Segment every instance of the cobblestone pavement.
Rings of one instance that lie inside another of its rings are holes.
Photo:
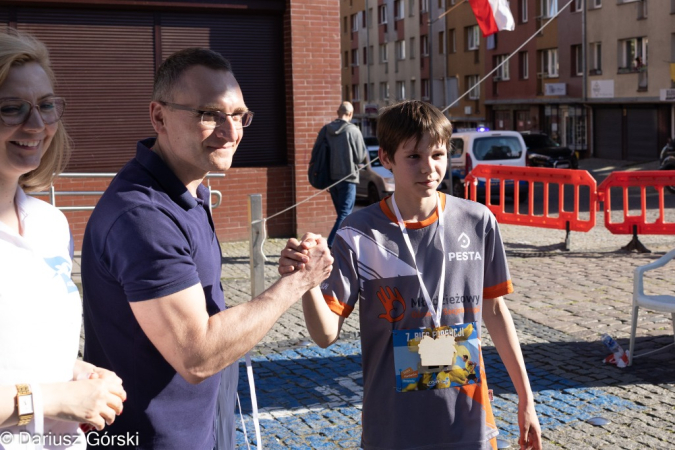
[[[543,431],[544,449],[675,449],[675,350],[671,348],[636,359],[633,367],[621,369],[600,362],[609,353],[600,342],[601,333],[609,333],[627,350],[630,330],[633,268],[654,260],[675,246],[675,236],[640,236],[640,241],[654,253],[648,254],[625,253],[619,249],[630,241],[630,236],[613,236],[602,226],[603,218],[600,212],[596,227],[588,233],[571,233],[571,251],[563,251],[564,231],[505,225],[501,229],[507,251],[515,292],[507,297],[524,353]],[[320,349],[308,340],[299,302],[285,314],[252,353],[261,421],[263,443],[267,448],[322,449],[359,448],[362,383],[357,309],[345,323],[340,341],[327,349]],[[517,396],[488,335],[484,332],[484,353],[488,381],[495,394],[493,406],[502,438],[514,448],[517,440]],[[249,242],[223,244],[223,282],[229,306],[250,300]],[[641,310],[638,328],[637,355],[673,342],[673,330],[670,316]],[[646,292],[675,295],[673,264],[648,274],[645,284]],[[276,269],[278,256],[286,240],[272,239],[264,243],[266,287],[278,278]],[[240,394],[249,441],[254,442],[246,369],[240,364]],[[626,163],[588,159],[584,164],[600,179]],[[594,416],[606,417],[612,423],[601,427],[593,427],[585,421]],[[245,448],[243,429],[239,421],[238,442],[240,448]],[[655,167],[642,165],[636,168],[651,169]]]
[[[604,331],[615,337],[624,348],[628,348],[633,268],[651,261],[675,245],[672,241],[656,239],[649,242],[655,254],[643,255],[616,252],[626,238],[588,239],[585,247],[567,252],[547,249],[558,237],[550,230],[532,230],[526,249],[509,241],[526,232],[522,227],[502,226],[516,292],[506,298],[515,320],[536,397],[546,448],[587,449],[675,449],[675,352],[671,349],[637,359],[634,367],[622,369],[600,363],[607,352],[598,339]],[[295,304],[255,349],[254,365],[265,445],[271,448],[358,448],[359,437],[361,381],[357,310],[345,323],[342,339],[329,349],[323,350],[308,343],[300,306]],[[484,353],[490,386],[495,392],[494,410],[503,439],[515,445],[517,438],[517,397],[488,335],[485,331]],[[249,299],[247,244],[225,244],[224,282],[226,290],[238,296],[230,298],[233,304]],[[637,354],[674,342],[670,317],[644,311],[639,317]],[[646,284],[648,292],[674,294],[672,266],[650,276]],[[276,279],[276,260],[285,240],[269,240],[264,247],[269,260],[266,264],[266,280],[269,285]],[[612,423],[604,427],[594,427],[584,421],[593,416],[607,417]],[[245,373],[242,367],[240,386],[247,388]],[[250,410],[246,399],[243,407],[247,417]]]

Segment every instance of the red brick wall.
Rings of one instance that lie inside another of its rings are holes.
[[[285,38],[287,102],[289,161],[294,161],[293,171],[296,203],[318,192],[307,183],[307,168],[313,144],[320,129],[324,124],[334,119],[341,99],[340,74],[340,26],[339,3],[333,0],[295,1],[286,0],[287,10],[285,18]],[[295,211],[296,233],[300,235],[307,231],[318,232],[327,237],[336,217],[329,194],[324,193],[298,207]]]

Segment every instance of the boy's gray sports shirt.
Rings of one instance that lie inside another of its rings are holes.
[[[321,286],[322,293],[332,311],[344,317],[349,316],[359,299],[364,389],[362,446],[367,449],[454,448],[492,449],[489,440],[498,434],[488,399],[487,386],[481,355],[479,363],[481,383],[443,389],[396,392],[392,331],[433,327],[433,322],[421,291],[411,255],[403,239],[394,214],[384,200],[346,217],[333,245],[334,269],[330,276]],[[479,203],[439,194],[445,223],[444,239],[446,271],[441,325],[461,324],[475,322],[480,333],[483,298],[494,298],[513,292],[503,246],[495,217],[487,208]],[[414,250],[416,262],[434,304],[438,301],[438,283],[440,279],[441,237],[437,235],[438,216],[435,212],[429,219],[406,226]]]

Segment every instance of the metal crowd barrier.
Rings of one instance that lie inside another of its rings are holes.
[[[57,191],[53,183],[49,190],[30,194],[39,197],[44,197],[48,196],[52,205],[63,211],[92,211],[96,205],[72,206],[58,206],[56,200],[57,196],[71,196],[100,197],[105,191]],[[212,201],[210,205],[211,209],[219,207],[222,202],[222,194],[220,191],[211,189],[210,183],[210,179],[215,178],[224,178],[226,174],[218,173],[209,173],[206,178]],[[117,173],[62,173],[56,178],[107,178],[111,180]],[[215,202],[212,200],[215,196]]]

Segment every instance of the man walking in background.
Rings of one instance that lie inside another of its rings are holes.
[[[328,238],[328,246],[330,247],[342,222],[353,210],[356,194],[356,186],[359,182],[359,172],[358,163],[366,163],[366,147],[361,133],[357,126],[351,123],[354,110],[353,105],[349,102],[343,102],[337,110],[337,119],[326,125],[325,135],[330,147],[330,177],[333,182],[349,177],[329,190],[337,215],[336,221]]]

